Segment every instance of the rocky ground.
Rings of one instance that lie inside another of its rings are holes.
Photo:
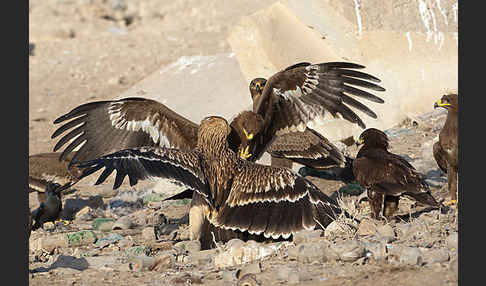
[[[458,239],[457,216],[455,209],[432,210],[416,205],[413,201],[403,198],[396,219],[389,221],[370,220],[369,206],[366,200],[355,206],[358,192],[355,184],[348,185],[315,177],[308,177],[328,195],[337,197],[343,207],[360,222],[341,217],[324,230],[308,231],[297,234],[292,242],[260,243],[232,240],[216,249],[201,251],[198,242],[189,240],[187,212],[190,200],[162,201],[169,194],[156,191],[163,189],[175,192],[181,187],[165,181],[166,188],[156,187],[121,188],[118,192],[112,191],[109,183],[102,186],[79,185],[78,190],[64,197],[65,210],[63,216],[73,221],[68,226],[58,224],[55,229],[50,227],[33,232],[30,239],[30,282],[34,285],[108,285],[115,282],[119,285],[140,284],[154,285],[193,284],[216,285],[258,285],[241,283],[247,279],[266,285],[292,284],[298,285],[386,285],[393,282],[402,285],[456,285],[458,281],[457,243]],[[440,200],[448,194],[444,187],[447,178],[438,170],[432,157],[431,148],[445,119],[445,113],[437,110],[386,131],[391,138],[391,151],[402,155],[427,176],[433,195]],[[31,208],[36,207],[36,196],[31,196]],[[352,146],[347,149],[353,156],[357,150]]]
[[[324,231],[304,232],[297,235],[293,242],[261,244],[232,241],[213,250],[200,251],[197,242],[189,241],[187,213],[190,200],[161,201],[170,194],[182,188],[169,182],[143,182],[132,188],[124,184],[117,192],[111,189],[113,181],[94,187],[94,178],[87,178],[76,185],[76,190],[64,196],[64,217],[72,223],[35,231],[30,236],[29,263],[29,282],[33,285],[168,285],[181,284],[230,285],[257,285],[252,279],[263,285],[390,285],[454,285],[458,284],[457,241],[457,215],[455,209],[427,210],[406,199],[401,200],[400,212],[394,221],[371,221],[367,200],[354,207],[357,186],[308,177],[328,195],[338,196],[343,206],[358,219],[359,223],[340,218]],[[137,1],[59,0],[35,1],[30,2],[29,111],[29,153],[50,152],[56,142],[49,137],[55,129],[52,120],[79,103],[113,98],[154,71],[182,56],[232,52],[226,40],[230,27],[242,16],[255,12],[276,1],[243,1],[230,5],[225,1],[167,1],[144,0]],[[446,178],[439,170],[432,156],[432,146],[445,119],[445,112],[431,108],[431,112],[408,120],[388,131],[391,141],[391,151],[403,155],[420,171],[426,175],[436,198],[444,198]],[[29,202],[31,210],[39,206],[36,196],[30,193]],[[348,152],[354,156],[357,151],[352,145]]]

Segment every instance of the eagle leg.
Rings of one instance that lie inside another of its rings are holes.
[[[381,216],[381,212],[383,208],[385,196],[383,193],[375,191],[376,190],[370,189],[369,189],[367,193],[368,193],[368,198],[369,200],[372,213],[371,214],[373,219],[379,219]]]
[[[448,164],[447,172],[448,178],[448,185],[450,200],[444,202],[443,204],[447,206],[453,205],[457,204],[457,184],[458,186],[457,177],[457,170],[456,170]]]
[[[398,211],[398,206],[400,197],[398,196],[385,196],[384,203],[384,208],[383,213],[386,219],[388,219],[392,218],[394,214]]]

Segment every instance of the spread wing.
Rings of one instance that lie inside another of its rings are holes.
[[[414,167],[401,157],[381,149],[371,149],[363,152],[353,161],[353,172],[361,186],[368,188],[374,186],[378,186],[390,195],[398,195],[404,193],[422,193],[430,191],[428,186],[424,180],[422,175],[416,171]]]
[[[364,66],[352,63],[342,62],[330,62],[317,64],[301,63],[277,73],[268,79],[260,97],[254,101],[253,111],[263,116],[265,125],[264,130],[258,141],[256,139],[252,149],[253,153],[259,157],[271,142],[275,134],[279,135],[295,131],[304,131],[309,123],[319,123],[330,117],[341,117],[365,129],[365,125],[361,119],[351,108],[358,109],[374,119],[378,116],[370,109],[351,96],[360,97],[378,103],[384,103],[382,99],[360,88],[370,89],[376,91],[385,91],[383,87],[377,85],[371,82],[381,82],[377,77],[355,70],[364,68]]]
[[[63,151],[60,158],[62,160],[77,147],[81,148],[72,158],[71,165],[78,162],[93,159],[123,149],[146,146],[157,146],[190,150],[196,146],[198,125],[176,113],[164,105],[156,101],[142,98],[126,98],[120,100],[92,102],[78,106],[66,114],[56,119],[54,123],[64,123],[51,136],[55,138],[68,130],[71,130],[59,139],[54,148],[55,152],[67,143],[71,142]]]
[[[129,176],[129,182],[131,186],[135,185],[140,180],[159,178],[173,179],[178,181],[188,188],[198,192],[206,198],[210,195],[207,188],[206,179],[201,168],[199,156],[196,151],[185,151],[160,147],[142,147],[138,148],[126,149],[95,159],[79,163],[80,168],[84,169],[82,177],[85,177],[103,168],[105,168],[95,183],[97,185],[103,183],[110,174],[116,170],[116,175],[113,189],[117,189],[122,183],[125,177]]]
[[[336,202],[323,193],[309,181],[288,169],[261,165],[245,161],[244,160],[242,166],[235,176],[225,204],[215,217],[211,218],[210,222],[217,227],[234,230],[247,231],[251,234],[262,235],[276,239],[280,237],[287,238],[292,234],[300,230],[326,227],[341,211]]]
[[[277,136],[266,151],[275,157],[288,159],[307,166],[319,169],[330,167],[344,167],[346,160],[341,151],[326,138],[314,130],[308,128],[302,132],[297,131]]]
[[[78,182],[82,173],[81,170],[74,166],[69,167],[69,162],[76,153],[74,152],[65,157],[63,160],[59,161],[60,153],[51,153],[44,153],[34,154],[29,156],[29,191],[45,192],[46,187],[48,183],[56,183],[60,185],[58,192],[69,188]]]

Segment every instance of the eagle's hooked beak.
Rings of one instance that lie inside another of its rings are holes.
[[[363,144],[364,142],[364,140],[360,137],[359,137],[355,144],[356,144],[357,147]]]
[[[248,140],[252,140],[254,136],[254,134],[250,133],[247,132],[245,128],[243,128],[243,131],[245,135]]]
[[[434,109],[440,107],[442,107],[447,108],[445,107],[452,105],[449,103],[445,103],[441,101],[443,100],[439,99],[438,101],[434,103]]]
[[[263,91],[263,87],[259,82],[255,84],[255,88],[258,93],[261,93],[262,89]]]

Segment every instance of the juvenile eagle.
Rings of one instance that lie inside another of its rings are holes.
[[[216,116],[211,116],[202,120],[198,130],[196,147],[192,150],[180,150],[161,147],[145,147],[126,149],[96,159],[81,163],[79,167],[84,168],[83,177],[105,168],[95,184],[100,184],[116,169],[114,188],[119,187],[125,176],[129,177],[130,185],[134,185],[140,180],[151,178],[168,178],[177,180],[194,191],[190,212],[191,239],[200,239],[203,250],[212,247],[212,232],[216,241],[226,241],[235,237],[258,240],[269,239],[288,239],[297,231],[305,229],[325,228],[341,211],[335,201],[328,197],[309,181],[288,169],[262,165],[245,160],[229,148],[228,137],[232,130],[226,119]]]
[[[60,153],[40,153],[29,156],[29,192],[36,191],[40,207],[34,211],[31,219],[35,222],[32,226],[32,231],[40,227],[46,222],[51,222],[55,223],[59,218],[62,208],[62,192],[70,188],[79,181],[82,172],[78,167],[74,166],[69,167],[69,162],[75,154],[75,152],[68,155],[67,157],[60,161],[59,160]]]
[[[447,109],[447,117],[444,125],[439,134],[439,141],[433,145],[433,155],[440,169],[448,175],[448,186],[450,201],[447,201],[443,204],[447,205],[456,204],[457,202],[458,174],[458,108],[459,103],[457,94],[446,94],[434,104],[434,108],[441,107]]]
[[[362,145],[353,163],[353,172],[357,180],[362,187],[366,189],[372,212],[372,216],[377,219],[381,216],[382,209],[384,217],[388,218],[392,217],[397,210],[400,196],[406,195],[423,204],[438,207],[439,203],[434,198],[431,194],[429,188],[422,175],[416,171],[414,167],[403,158],[388,151],[389,142],[386,133],[374,128],[369,128],[360,135],[356,144]]]
[[[323,121],[330,116],[341,117],[364,128],[364,124],[359,117],[348,105],[376,118],[376,114],[363,104],[354,99],[350,95],[361,97],[375,102],[384,103],[381,98],[353,86],[368,88],[373,90],[384,91],[382,87],[368,81],[379,81],[375,77],[356,70],[364,68],[364,66],[352,63],[340,62],[328,62],[330,63],[311,64],[303,63],[291,66],[269,78],[261,92],[261,96],[254,101],[253,110],[240,113],[231,123],[232,131],[228,138],[231,149],[250,161],[258,160],[277,135],[281,135],[294,131],[304,131],[307,123]],[[191,150],[196,147],[198,125],[173,111],[157,101],[141,98],[126,98],[118,100],[93,102],[81,105],[55,120],[55,124],[67,121],[53,133],[52,139],[69,130],[54,146],[54,152],[70,141],[59,158],[63,159],[78,146],[80,150],[72,157],[71,164],[86,160],[90,160],[123,149],[145,146],[155,146]]]

